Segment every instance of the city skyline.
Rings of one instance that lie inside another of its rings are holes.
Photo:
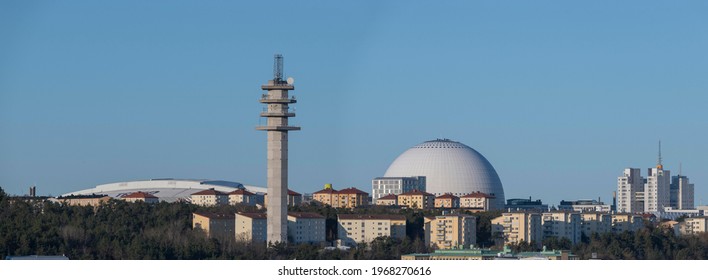
[[[657,142],[661,139],[665,169],[678,175],[679,167],[695,186],[695,205],[708,204],[708,143],[707,84],[708,46],[706,2],[669,3],[632,1],[613,4],[613,10],[601,3],[527,3],[457,2],[432,5],[367,2],[338,4],[278,2],[271,19],[250,11],[270,9],[271,4],[209,3],[200,6],[180,1],[171,6],[140,2],[100,3],[80,2],[38,4],[7,2],[0,4],[0,36],[10,39],[0,49],[0,185],[10,194],[23,194],[36,183],[39,195],[58,195],[106,183],[164,177],[218,179],[266,187],[265,136],[252,128],[266,122],[258,119],[260,85],[272,76],[272,54],[285,54],[285,76],[295,78],[297,103],[294,124],[305,128],[290,138],[290,188],[301,193],[313,193],[329,182],[337,188],[356,187],[371,193],[371,179],[382,176],[398,154],[423,141],[446,138],[466,144],[485,155],[498,172],[507,198],[537,197],[554,206],[561,200],[602,198],[608,204],[624,167],[648,169],[656,164]]]

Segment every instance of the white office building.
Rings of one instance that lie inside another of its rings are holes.
[[[640,212],[644,210],[643,203],[639,202],[638,195],[643,197],[644,185],[644,180],[641,176],[639,168],[625,168],[622,176],[618,177],[617,201],[616,199],[617,207],[616,211],[622,213],[627,213]]]
[[[426,176],[416,176],[414,177],[378,177],[372,180],[372,204],[375,204],[377,199],[391,194],[398,195],[415,190],[418,190],[422,192],[426,191]]]
[[[663,166],[660,164],[655,168],[648,168],[648,176],[644,188],[644,212],[654,212],[664,208],[665,207],[670,206],[670,170],[663,170]]]

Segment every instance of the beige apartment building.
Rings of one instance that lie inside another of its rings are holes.
[[[405,238],[406,230],[406,218],[402,215],[373,215],[351,214],[338,214],[338,242],[340,245],[351,246],[361,243],[369,243],[378,237],[389,236],[395,238]]]
[[[460,202],[460,198],[456,196],[449,193],[447,193],[442,195],[435,198],[434,203],[435,208],[449,208],[447,209],[455,208],[459,208]]]
[[[432,217],[425,217],[424,221],[425,231],[425,242],[435,249],[443,249],[468,248],[476,243],[476,217],[469,215],[451,214]]]
[[[256,205],[257,199],[257,195],[248,191],[244,189],[239,189],[228,193],[228,197],[229,205],[243,204],[248,205]]]
[[[70,195],[72,196],[57,197],[57,201],[61,203],[65,203],[71,206],[91,206],[96,207],[104,203],[106,203],[112,198],[106,195]]]
[[[331,187],[331,184],[326,184],[324,189],[313,193],[313,200],[326,205],[336,208],[353,208],[369,204],[368,203],[369,197],[368,193],[352,187],[337,191]]]
[[[265,242],[267,239],[267,224],[266,213],[235,213],[235,236],[237,241],[254,242]]]
[[[397,205],[397,195],[393,194],[389,194],[376,200],[376,205],[389,206],[393,206]]]
[[[541,214],[543,227],[543,238],[554,237],[561,239],[566,238],[570,240],[573,245],[581,241],[582,230],[581,225],[581,219],[579,213],[566,211],[558,211],[556,212],[546,212]]]
[[[583,212],[579,213],[581,221],[582,233],[589,237],[594,233],[602,234],[603,233],[607,233],[612,231],[612,215],[608,213],[600,212]]]
[[[460,197],[460,208],[482,211],[489,211],[491,203],[495,196],[488,195],[480,192],[474,192],[476,193],[471,193]]]
[[[131,193],[120,198],[127,202],[134,202],[155,203],[159,203],[159,198],[151,194],[139,191],[140,192],[137,192]]]
[[[708,217],[703,216],[701,217],[697,217],[685,218],[685,220],[674,227],[676,235],[692,235],[697,234],[704,233],[708,232]]]
[[[296,192],[289,189],[288,188],[287,202],[287,206],[296,206],[301,204],[302,202],[302,194]],[[267,207],[268,199],[267,193],[265,193],[263,198],[264,202],[263,202],[266,207]]]
[[[287,227],[288,233],[288,238],[289,242],[296,243],[322,244],[326,241],[325,238],[326,231],[325,224],[325,217],[316,213],[306,213],[292,212],[288,214],[288,223]]]
[[[417,209],[430,209],[434,208],[435,204],[435,195],[415,189],[414,190],[398,195],[398,200],[397,204],[402,207]]]
[[[630,231],[634,232],[640,230],[644,225],[642,216],[638,214],[621,213],[619,214],[612,214],[612,232],[619,232]]]
[[[233,238],[235,227],[235,216],[232,214],[219,214],[198,212],[193,214],[192,225],[193,229],[198,229],[203,231],[209,237],[224,237]]]
[[[541,215],[538,213],[514,212],[507,212],[492,220],[492,236],[503,240],[504,245],[511,245],[526,242],[540,248],[543,237],[543,229],[541,219]]]
[[[207,189],[209,190],[204,190],[191,194],[191,203],[202,206],[228,205],[229,197],[226,193],[214,190],[215,189]]]

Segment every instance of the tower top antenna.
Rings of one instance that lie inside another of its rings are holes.
[[[283,56],[280,54],[275,54],[274,57],[274,67],[273,72],[274,78],[272,79],[276,82],[279,82],[283,80]]]
[[[663,169],[662,161],[661,148],[661,142],[659,139],[658,153],[657,168],[662,169]]]

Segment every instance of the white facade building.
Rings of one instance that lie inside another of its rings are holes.
[[[616,199],[617,207],[616,212],[626,213],[630,213],[643,211],[644,209],[643,205],[637,199],[639,193],[643,194],[644,186],[644,180],[640,174],[640,169],[636,168],[625,168],[622,176],[618,177],[617,201]]]
[[[648,175],[644,189],[644,212],[654,212],[664,208],[665,207],[670,206],[670,170],[663,170],[663,166],[660,164],[655,168],[648,169]]]
[[[392,194],[397,195],[408,192],[413,190],[426,191],[426,176],[415,176],[413,177],[378,177],[372,180],[372,204],[376,204],[377,199]]]

